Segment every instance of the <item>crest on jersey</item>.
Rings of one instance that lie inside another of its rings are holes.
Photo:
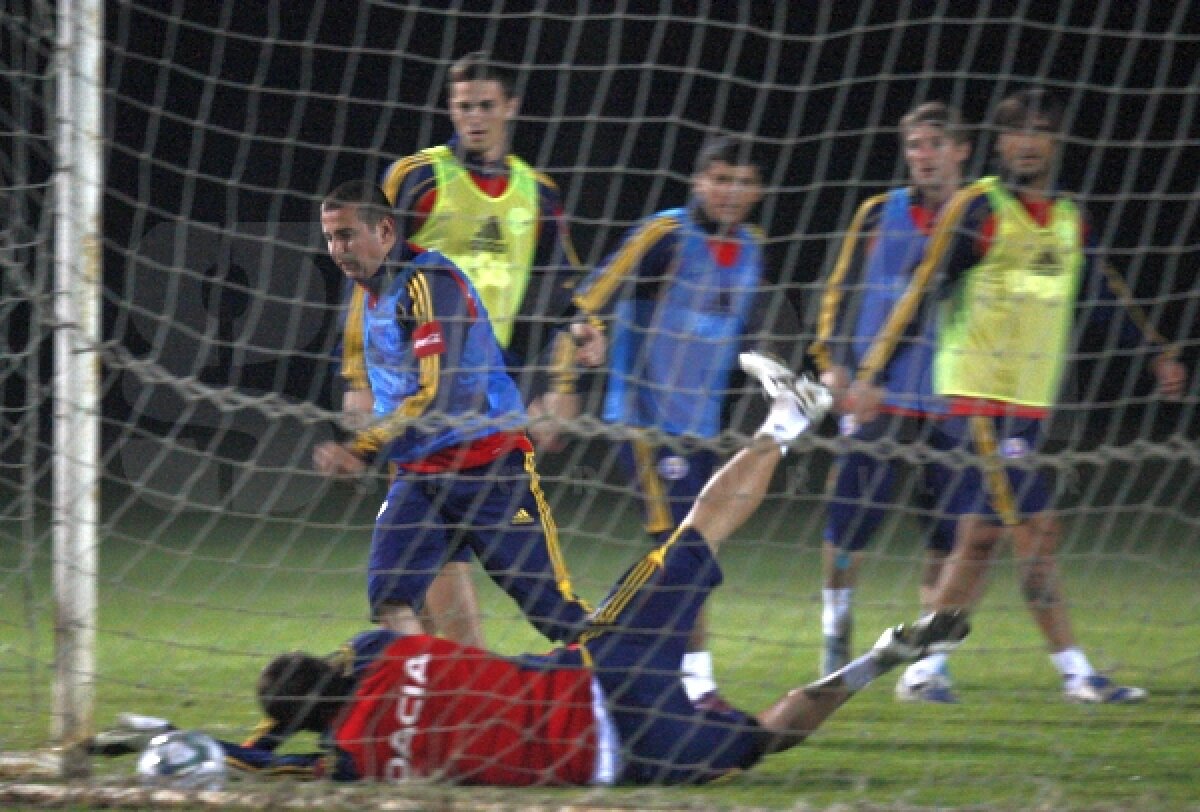
[[[1033,262],[1032,266],[1032,270],[1035,275],[1042,276],[1055,276],[1060,275],[1063,271],[1063,266],[1059,257],[1055,252],[1047,249],[1042,251]]]
[[[1022,438],[1017,437],[1004,439],[1001,445],[1001,455],[1006,458],[1011,459],[1018,459],[1027,456],[1030,450],[1028,442]]]
[[[490,216],[483,221],[469,242],[469,250],[474,253],[482,253],[501,254],[505,252],[506,248],[505,238],[498,219],[494,216]]]
[[[689,463],[687,459],[678,455],[669,455],[664,457],[659,461],[657,466],[659,474],[664,480],[673,481],[681,480],[686,477],[690,469]]]
[[[518,206],[509,210],[506,216],[507,226],[510,232],[515,235],[521,235],[527,232],[532,226],[534,222],[533,212],[528,208],[522,206]]]
[[[857,420],[853,414],[848,413],[841,416],[839,420],[839,433],[843,436],[851,436],[856,432],[859,426]]]

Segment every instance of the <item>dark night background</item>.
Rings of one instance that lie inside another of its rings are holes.
[[[1195,4],[1152,2],[1049,3],[465,2],[449,15],[436,3],[106,2],[105,339],[124,350],[211,385],[332,406],[327,358],[334,338],[339,281],[311,225],[320,195],[345,178],[376,177],[387,162],[450,136],[442,88],[448,63],[468,50],[489,49],[498,60],[522,66],[523,102],[512,148],[556,180],[562,190],[573,236],[586,266],[599,262],[630,223],[655,210],[684,202],[694,150],[713,132],[745,133],[755,138],[769,159],[769,195],[757,217],[769,236],[769,276],[808,326],[814,317],[815,290],[858,203],[904,177],[894,127],[899,115],[925,99],[947,99],[978,125],[1001,98],[1033,80],[1057,91],[1069,113],[1060,184],[1079,193],[1114,264],[1121,268],[1160,332],[1181,339],[1185,359],[1194,366],[1200,335],[1200,294],[1197,290],[1200,12]],[[1083,444],[1181,432],[1190,442],[1200,435],[1195,378],[1184,404],[1145,406],[1150,388],[1140,360],[1106,353],[1104,329],[1088,333],[1064,411],[1087,417]],[[13,123],[0,186],[33,186],[17,203],[10,193],[8,234],[38,233],[49,157],[43,81],[5,78],[0,113]],[[207,425],[221,416],[126,380],[110,367],[105,380],[107,431],[124,437],[130,412],[149,435],[170,431],[179,414]],[[46,284],[35,274],[5,281],[6,351],[15,358],[33,351],[44,374],[49,353],[22,285]],[[19,68],[46,70],[52,33],[35,48],[16,49],[19,38],[47,23],[47,5],[26,0],[4,24],[5,59]],[[4,375],[5,413],[12,422],[26,392],[29,363]],[[991,139],[982,127],[968,175],[985,172]],[[1107,402],[1135,398],[1116,421]],[[18,246],[12,257],[33,257],[38,251]]]

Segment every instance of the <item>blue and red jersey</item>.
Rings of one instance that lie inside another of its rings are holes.
[[[959,192],[948,204],[923,259],[913,271],[909,286],[897,300],[872,341],[857,359],[860,374],[884,383],[891,377],[887,372],[907,336],[934,320],[929,305],[955,295],[968,271],[983,261],[997,235],[997,214],[987,195],[969,187]],[[1143,314],[1129,303],[1129,289],[1115,269],[1100,260],[1094,235],[1085,214],[1081,213],[1080,227],[1084,249],[1083,283],[1078,291],[1079,316],[1086,322],[1094,324],[1119,319],[1115,337],[1121,346],[1134,346],[1144,337],[1157,345],[1166,343],[1150,328]],[[951,413],[1013,415],[1039,419],[1046,417],[1046,409],[1006,403],[985,403],[973,398],[953,398],[946,406]],[[1058,194],[1048,194],[1045,199],[1033,201],[1017,196],[1031,220],[1045,227]]]
[[[347,320],[346,343],[360,342],[373,397],[376,422],[353,438],[349,447],[362,455],[381,453],[404,469],[435,470],[484,464],[503,451],[528,445],[519,433],[527,418],[516,385],[508,375],[487,314],[469,281],[447,258],[437,252],[422,253],[396,271],[385,270],[378,292],[371,292],[365,299],[360,321]],[[438,464],[438,454],[452,455],[445,466]],[[486,448],[481,457],[471,451],[480,444]]]
[[[846,236],[839,260],[826,286],[817,341],[812,350],[823,369],[835,364],[855,370],[912,280],[912,274],[924,256],[937,211],[923,204],[907,186],[869,199],[860,208]],[[914,415],[937,414],[945,411],[945,403],[933,393],[932,371],[936,326],[930,314],[923,314],[907,326],[886,366],[882,369],[876,382],[885,389],[883,409],[889,412]]]
[[[633,229],[615,253],[582,284],[574,302],[577,310],[591,317],[611,310],[611,364],[603,414],[606,421],[637,427],[658,429],[668,434],[714,437],[721,431],[721,407],[730,390],[731,373],[744,337],[751,331],[752,313],[759,301],[763,272],[763,237],[758,230],[743,224],[727,234],[718,234],[713,224],[702,221],[694,207],[667,210],[650,216]]]

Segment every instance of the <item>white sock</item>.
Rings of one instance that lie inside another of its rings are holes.
[[[882,674],[886,670],[881,667],[878,658],[870,652],[852,661],[830,677],[840,677],[849,691],[856,692],[860,690]]]
[[[948,661],[946,652],[938,652],[927,656],[909,665],[902,677],[904,684],[911,686],[919,685],[927,681],[935,675],[946,673]]]
[[[1077,647],[1071,647],[1051,654],[1051,658],[1057,668],[1064,678],[1075,680],[1082,679],[1092,676],[1096,673],[1085,654]]]
[[[691,651],[685,653],[682,660],[683,681],[685,690],[688,696],[692,701],[696,701],[705,695],[715,691],[717,687],[715,682],[712,657],[710,651]]]
[[[810,423],[809,419],[801,412],[793,396],[782,396],[775,399],[771,407],[766,420],[755,435],[769,437],[786,449],[787,444],[804,432],[808,427]]]
[[[838,637],[845,633],[850,624],[852,614],[853,588],[822,588],[823,609],[822,614],[822,632],[827,637]]]

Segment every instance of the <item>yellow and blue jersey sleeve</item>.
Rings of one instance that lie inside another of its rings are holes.
[[[915,318],[924,297],[928,294],[939,271],[949,275],[958,275],[974,264],[973,260],[963,259],[972,251],[978,232],[967,225],[967,212],[981,200],[986,202],[986,189],[977,182],[961,190],[947,203],[939,218],[929,242],[924,258],[913,272],[912,280],[859,363],[857,378],[866,383],[874,383],[893,356],[897,345]]]
[[[343,312],[342,338],[339,356],[339,375],[347,390],[359,391],[369,389],[370,385],[366,369],[363,338],[363,314],[366,298],[366,291],[359,285],[351,283],[344,297],[345,305]]]
[[[849,344],[846,334],[847,293],[852,291],[858,279],[861,285],[868,241],[887,199],[887,194],[881,194],[870,198],[860,205],[843,239],[835,265],[823,288],[815,340],[808,350],[822,373],[836,365],[845,365],[847,358],[844,350]]]
[[[678,254],[675,248],[681,223],[675,216],[657,215],[645,221],[629,235],[615,253],[583,282],[573,301],[578,311],[588,317],[596,317],[610,308],[616,294],[627,280],[634,279],[637,286],[656,285],[669,274],[671,264]]]
[[[445,257],[436,252],[426,252],[415,258],[368,315],[367,364],[378,420],[351,440],[351,451],[366,456],[388,449],[388,459],[398,463],[416,461],[436,451],[522,426],[526,418],[516,386],[508,374],[487,313],[467,278]],[[419,420],[435,412],[446,420]]]

